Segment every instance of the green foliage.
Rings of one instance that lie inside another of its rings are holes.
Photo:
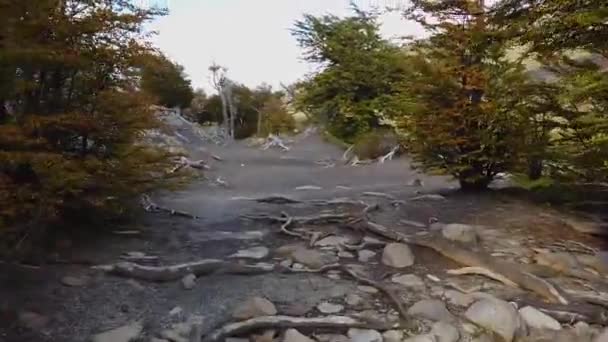
[[[261,116],[260,128],[260,132],[258,132],[258,136],[267,136],[270,134],[276,134],[288,132],[292,132],[295,128],[296,125],[294,117],[287,111],[283,102],[280,98],[274,97],[269,97],[264,103],[259,112]]]
[[[157,104],[170,108],[178,107],[183,108],[189,107],[194,97],[194,93],[191,86],[191,82],[186,77],[182,66],[171,61],[164,56],[159,54],[150,54],[143,59],[142,66],[141,85],[142,89],[155,98]]]
[[[393,148],[399,144],[398,138],[395,133],[387,129],[379,129],[360,135],[354,142],[353,152],[362,160],[373,159],[383,156],[390,152]]]
[[[158,124],[151,112],[149,98],[140,92],[134,71],[149,50],[142,33],[143,23],[164,12],[137,8],[128,1],[114,1],[110,8],[105,0],[72,1],[58,0],[25,1],[17,0],[0,0],[1,32],[0,68],[3,77],[0,98],[3,110],[0,114],[0,226],[17,227],[16,234],[29,224],[40,227],[52,220],[66,218],[66,215],[93,210],[123,211],[128,200],[138,193],[156,186],[159,173],[169,163],[166,154],[137,144],[145,130]],[[97,222],[101,218],[90,215]]]
[[[402,81],[404,73],[403,56],[399,49],[380,37],[377,17],[357,11],[355,16],[344,18],[333,16],[315,17],[307,14],[303,20],[297,22],[292,32],[305,52],[306,60],[320,65],[322,71],[300,85],[297,100],[298,109],[311,114],[324,124],[331,133],[340,139],[351,142],[359,135],[385,125],[382,121],[385,109],[396,92],[396,85]]]

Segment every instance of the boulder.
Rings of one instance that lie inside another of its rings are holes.
[[[297,330],[292,328],[287,330],[284,335],[283,342],[314,342],[316,341],[302,334]]]
[[[425,284],[423,280],[421,278],[416,275],[412,274],[405,274],[403,275],[397,275],[392,277],[391,280],[393,282],[404,286],[411,289],[418,290],[422,290],[425,288]]]
[[[497,334],[507,342],[512,342],[516,334],[521,327],[521,321],[517,312],[512,305],[504,301],[496,299],[483,299],[474,303],[465,313],[466,318],[477,325]]]
[[[184,289],[189,290],[193,289],[195,287],[196,283],[196,276],[193,274],[189,274],[185,276],[180,280]]]
[[[445,322],[436,322],[432,327],[430,334],[435,336],[437,342],[457,342],[460,338],[460,334],[457,328],[450,324]]]
[[[474,227],[468,225],[460,224],[446,224],[442,229],[442,234],[446,239],[467,244],[472,244],[477,242],[477,234]]]
[[[268,300],[264,298],[258,297],[252,297],[247,300],[236,307],[233,313],[233,317],[237,319],[244,320],[251,318],[262,316],[269,316],[278,314],[276,308],[273,303]]]
[[[410,266],[414,264],[414,256],[409,246],[401,243],[390,243],[384,248],[382,258],[382,263],[388,266],[398,268],[402,268]]]
[[[426,319],[433,321],[443,321],[450,322],[455,320],[455,318],[448,310],[445,305],[442,301],[430,299],[431,300],[422,300],[416,303],[408,309],[407,313],[413,316]]]
[[[352,342],[383,342],[383,337],[378,331],[374,330],[362,329],[352,328],[348,330],[348,336]]]
[[[127,325],[114,329],[95,335],[91,338],[93,342],[129,342],[134,340],[138,338],[143,330],[143,326],[140,322],[136,322],[129,325]]]
[[[541,330],[561,330],[561,326],[559,322],[553,318],[531,306],[527,306],[520,309],[519,313],[526,325],[530,328]]]

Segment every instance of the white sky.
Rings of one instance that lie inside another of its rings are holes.
[[[210,91],[208,66],[214,61],[229,68],[229,77],[238,82],[253,87],[265,82],[277,87],[282,82],[288,84],[300,78],[312,70],[312,66],[301,60],[301,50],[289,31],[296,20],[301,19],[304,13],[318,15],[330,13],[340,16],[350,15],[349,0],[139,0],[165,3],[168,7],[171,14],[155,21],[150,27],[160,33],[152,39],[155,45],[175,61],[183,65],[194,86]],[[382,34],[388,38],[406,35],[420,36],[424,31],[415,23],[403,20],[397,12],[382,16]],[[357,5],[364,9],[374,6],[394,6],[405,0],[356,0]]]

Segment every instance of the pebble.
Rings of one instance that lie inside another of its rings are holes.
[[[274,315],[278,314],[276,308],[272,302],[267,299],[260,297],[252,297],[243,302],[237,306],[233,313],[234,318],[243,320],[261,316]]]
[[[357,289],[363,292],[373,294],[378,293],[378,289],[377,289],[374,287],[370,286],[360,285],[361,286],[357,286]]]
[[[409,246],[401,243],[390,243],[384,248],[382,256],[382,263],[388,266],[398,268],[402,268],[410,266],[414,264],[414,255],[411,250]]]
[[[194,288],[196,284],[196,276],[193,274],[189,274],[185,276],[184,276],[181,281],[183,288],[187,290],[190,290]]]
[[[292,328],[293,329],[288,329],[285,333],[283,340],[283,342],[314,342],[316,341],[302,334],[297,330]]]
[[[317,305],[317,308],[321,313],[326,314],[334,314],[340,312],[344,310],[344,306],[343,305],[335,304],[327,302],[324,302]]]
[[[84,276],[66,276],[61,278],[61,283],[66,286],[71,287],[82,287],[88,284],[89,280],[89,278]]]
[[[418,317],[435,321],[454,321],[455,317],[450,313],[446,307],[445,303],[441,301],[432,299],[426,299],[418,302],[408,309],[408,314]]]
[[[352,342],[383,342],[383,337],[378,331],[374,330],[360,329],[352,328],[349,329],[347,334],[351,341]]]

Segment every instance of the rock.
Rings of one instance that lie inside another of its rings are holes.
[[[315,342],[314,340],[300,333],[298,330],[294,329],[288,329],[285,333],[283,340],[283,342]]]
[[[378,289],[374,287],[370,286],[360,285],[361,286],[357,286],[357,289],[363,292],[373,294],[378,293]]]
[[[603,330],[600,335],[596,337],[593,341],[594,342],[608,342],[608,328],[607,328]]]
[[[258,297],[252,297],[239,305],[233,312],[233,317],[237,319],[243,320],[256,317],[263,316],[269,316],[276,315],[277,311],[273,303],[268,300],[264,298]]]
[[[362,329],[350,328],[347,334],[351,341],[352,342],[383,342],[383,337],[379,332],[375,330]]]
[[[446,224],[442,229],[442,234],[446,239],[467,244],[477,243],[477,234],[474,227],[468,225],[460,224]]]
[[[129,325],[127,325],[111,330],[98,334],[94,335],[92,339],[93,342],[128,342],[137,339],[140,335],[143,329],[141,322],[136,322]]]
[[[193,289],[195,287],[196,283],[196,276],[193,274],[189,274],[185,276],[180,280],[184,289],[189,290]]]
[[[350,239],[346,237],[332,235],[324,238],[314,243],[315,246],[325,247],[329,246],[336,247],[340,246],[345,243],[349,243]]]
[[[347,336],[335,334],[319,334],[314,336],[318,342],[350,342],[350,340]]]
[[[293,263],[292,266],[293,269],[297,270],[301,270],[305,268],[305,266],[299,263]]]
[[[568,253],[561,252],[557,253],[548,252],[546,253],[539,253],[534,256],[536,263],[540,265],[547,266],[560,272],[564,272],[573,269],[580,269],[582,268],[577,259],[572,255]]]
[[[518,313],[512,305],[504,301],[496,299],[483,299],[474,303],[465,313],[465,317],[470,321],[486,329],[495,333],[503,338],[507,342],[511,342],[519,329],[521,328],[521,322]]]
[[[292,316],[303,316],[312,309],[313,305],[307,305],[303,303],[299,303],[297,302],[291,304],[283,309],[282,312],[287,315]]]
[[[412,274],[406,274],[402,275],[397,275],[392,277],[391,280],[393,282],[404,286],[407,288],[419,290],[423,290],[426,286],[424,282],[421,278],[416,275]]]
[[[253,247],[248,249],[242,250],[240,250],[236,253],[231,255],[230,258],[237,258],[256,259],[258,260],[267,257],[269,254],[269,249],[265,247],[261,246],[256,246],[258,247]]]
[[[340,312],[344,310],[344,306],[343,305],[335,304],[327,302],[324,302],[317,305],[317,308],[321,313],[326,314],[334,314]]]
[[[530,306],[525,307],[520,309],[519,313],[523,320],[527,325],[530,328],[542,330],[548,329],[549,330],[561,330],[561,326],[559,322],[553,318],[540,311],[535,308]]]
[[[176,306],[169,312],[169,316],[173,316],[181,314],[183,311],[181,307],[177,306]]]
[[[356,306],[360,305],[363,301],[363,298],[360,296],[356,294],[351,294],[353,293],[349,294],[348,294],[345,299],[346,304],[350,305],[351,306]]]
[[[293,262],[291,259],[285,259],[287,260],[283,260],[278,264],[283,267],[288,268],[292,266]]]
[[[292,253],[292,257],[295,261],[304,265],[310,268],[316,269],[321,267],[325,265],[326,261],[323,254],[314,250],[301,248]]]
[[[249,342],[251,341],[247,338],[236,338],[230,337],[223,340],[226,342]]]
[[[341,251],[336,255],[340,258],[355,258],[355,255],[353,253],[346,251]]]
[[[296,191],[300,191],[317,190],[322,190],[322,187],[311,185],[306,185],[304,186],[300,186],[295,188]]]
[[[443,321],[450,322],[455,320],[455,317],[447,310],[446,306],[442,301],[430,299],[431,300],[422,300],[416,303],[408,309],[407,313],[414,316],[426,319],[433,321]]]
[[[422,201],[426,200],[431,201],[442,201],[447,199],[443,196],[438,194],[425,194],[415,197],[409,199],[412,201]]]
[[[437,341],[434,335],[428,334],[424,334],[426,335],[420,335],[408,338],[408,339],[403,340],[403,342],[437,342]]]
[[[251,339],[251,342],[274,342],[274,336],[276,335],[276,331],[274,330],[265,330],[261,335],[253,334],[250,339]]]
[[[327,274],[327,277],[331,279],[338,280],[342,279],[341,278],[340,275],[336,274]]]
[[[402,331],[394,330],[391,330],[387,331],[382,334],[383,340],[383,342],[401,342],[403,339],[403,333]]]
[[[445,322],[436,322],[432,327],[430,334],[436,337],[437,342],[457,342],[460,338],[460,334],[457,328],[450,324]]]
[[[382,263],[388,266],[397,268],[401,268],[410,266],[414,264],[414,256],[411,250],[407,245],[399,243],[390,243],[384,248],[382,258]]]
[[[376,255],[376,253],[370,250],[360,250],[358,253],[358,260],[361,262],[367,262]]]
[[[176,331],[174,330],[168,329],[161,332],[161,336],[166,339],[173,342],[189,342],[188,339],[183,336]]]
[[[445,290],[442,296],[447,302],[455,306],[462,307],[468,307],[476,301],[475,298],[467,294],[465,294],[459,291],[453,290]]]
[[[28,329],[35,331],[39,331],[43,329],[47,326],[50,321],[49,317],[33,312],[27,311],[19,313],[18,318],[20,325]]]
[[[274,251],[274,254],[279,257],[291,257],[291,255],[295,252],[300,249],[305,249],[304,245],[300,243],[296,243],[298,244],[292,244],[284,245],[278,248]]]
[[[89,281],[89,278],[85,276],[66,276],[62,278],[61,279],[61,283],[66,286],[71,287],[82,287],[87,285]]]

